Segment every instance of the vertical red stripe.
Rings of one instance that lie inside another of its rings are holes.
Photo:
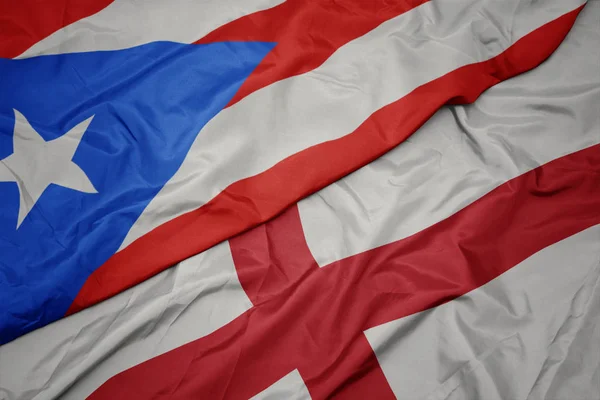
[[[19,55],[36,43],[58,30],[76,21],[96,13],[110,4],[114,0],[0,0],[0,58],[12,58]]]
[[[342,399],[355,400],[374,399],[381,400],[396,399],[373,350],[365,335],[361,332],[355,332],[354,337],[349,340],[344,335],[338,339],[345,344],[340,346],[325,347],[321,349],[323,356],[321,362],[304,363],[300,368],[300,373],[305,380],[313,400],[324,399]],[[336,351],[341,351],[335,360],[330,355],[326,356],[327,352]],[[333,342],[336,338],[330,338]]]
[[[357,312],[368,317],[364,324],[366,329],[442,304],[481,286],[548,246],[600,223],[600,143],[555,160],[507,182],[452,216],[408,238],[333,263],[326,267],[335,280],[348,282],[349,287],[361,287],[364,292],[360,297],[364,300],[354,305]],[[367,292],[381,294],[376,296]],[[363,301],[370,297],[371,301]]]
[[[212,334],[136,366],[110,379],[92,395],[91,399],[135,399],[167,397],[171,399],[207,398],[246,399],[258,393],[294,369],[298,369],[314,399],[333,397],[356,399],[371,398],[385,399],[394,397],[363,334],[366,329],[447,302],[490,281],[533,254],[552,244],[600,222],[600,144],[556,160],[509,181],[447,219],[410,237],[337,262],[323,268],[314,268],[314,261],[295,246],[302,234],[296,209],[289,210],[280,220],[271,222],[271,236],[278,235],[284,239],[272,240],[259,229],[240,236],[234,246],[243,244],[245,252],[251,252],[254,245],[261,256],[251,260],[253,265],[264,263],[263,274],[248,274],[246,286],[254,290],[253,297],[260,296],[262,281],[269,290],[251,310]],[[273,268],[281,271],[276,274],[264,274]],[[297,265],[296,255],[308,265]],[[273,249],[268,257],[264,256],[265,249]],[[244,265],[236,265],[243,272]]]
[[[240,282],[246,293],[254,305],[258,304],[280,294],[282,290],[296,285],[309,274],[313,272],[319,268],[311,254],[304,236],[297,208],[293,207],[277,218],[259,226],[252,230],[229,240],[232,255]]]

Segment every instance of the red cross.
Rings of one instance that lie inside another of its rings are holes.
[[[209,335],[138,365],[113,377],[92,395],[92,399],[131,399],[162,398],[177,399],[208,398],[246,399],[259,393],[293,370],[298,370],[313,398],[385,399],[394,397],[374,354],[363,333],[367,329],[447,302],[491,280],[543,248],[600,222],[600,144],[553,161],[504,184],[450,217],[408,238],[338,261],[323,268],[318,267],[307,248],[297,208],[292,208],[279,217],[231,240],[230,244],[241,284],[255,306],[230,323]]]

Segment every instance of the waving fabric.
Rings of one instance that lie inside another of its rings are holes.
[[[575,0],[343,1],[132,1],[61,3],[64,14],[6,6],[0,36],[0,281],[0,399],[286,398],[531,399],[544,398],[595,399],[600,367],[598,287],[600,268],[600,46],[600,2]]]

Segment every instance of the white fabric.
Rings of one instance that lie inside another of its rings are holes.
[[[299,203],[299,209],[308,246],[319,265],[324,266],[332,262],[409,236],[448,217],[504,182],[552,160],[600,142],[600,45],[600,2],[592,1],[583,10],[571,32],[549,60],[534,70],[492,87],[472,105],[444,107],[418,131],[396,148],[363,168]]]
[[[0,347],[0,399],[33,399],[38,400],[59,398],[77,400],[84,399],[109,378],[117,373],[155,356],[166,352],[212,332],[234,319],[252,306],[237,277],[228,243],[222,243],[150,279],[95,306],[32,332]]]
[[[504,82],[486,93],[472,106],[450,108],[442,111],[409,140],[403,160],[397,159],[392,172],[380,178],[372,171],[386,168],[387,158],[365,167],[358,174],[368,173],[366,180],[353,181],[357,173],[339,183],[358,191],[363,185],[380,197],[379,203],[374,203],[361,192],[360,202],[366,207],[378,206],[389,223],[371,227],[354,209],[349,196],[334,202],[321,192],[301,204],[302,221],[311,249],[322,261],[358,251],[344,248],[353,244],[337,226],[364,232],[364,240],[371,246],[376,246],[378,231],[383,243],[393,239],[398,225],[410,225],[400,236],[427,226],[464,206],[494,185],[538,164],[600,141],[600,119],[592,112],[598,103],[600,75],[596,46],[600,35],[600,2],[591,1],[577,21],[573,31],[548,63],[520,78]],[[111,376],[133,365],[210,333],[233,319],[252,306],[238,280],[227,243],[223,243],[133,288],[91,308],[42,328],[0,347],[0,399],[83,399]],[[587,373],[596,378],[598,353],[592,342],[598,335],[598,317],[590,313],[584,316],[572,340],[577,349],[588,349],[585,355],[577,352],[552,353],[543,367],[541,377],[531,391],[531,399],[554,398],[576,400],[590,399]],[[516,272],[529,264],[531,270],[565,260],[560,254],[573,254],[572,263],[558,265],[576,269],[579,277],[586,267],[585,256],[591,254],[594,240],[598,243],[596,227],[545,250],[521,264]],[[454,176],[469,172],[473,179],[450,182],[450,187],[439,186],[439,200],[429,203],[409,194],[421,191],[436,193],[429,183],[436,176],[430,161],[438,151],[440,163],[449,157],[456,161],[448,166]],[[434,151],[422,151],[413,143],[423,136],[443,140],[445,129],[455,132],[446,145]],[[301,395],[300,376],[292,373],[265,391],[266,395],[296,388]],[[322,240],[332,237],[333,256],[315,250],[315,227],[329,231]],[[559,285],[558,294],[568,296],[574,285],[568,274]],[[410,356],[419,361],[418,351],[394,361],[405,367],[418,369],[419,364],[406,361]],[[432,373],[452,363],[442,358],[434,369],[422,377],[433,388]],[[515,304],[523,310],[523,296],[517,291],[515,300],[499,298],[500,304]],[[368,331],[368,335],[384,365],[386,351]],[[333,216],[312,211],[330,200]],[[395,184],[405,185],[406,190],[388,195],[396,187],[378,183],[396,179]],[[433,325],[424,325],[421,335],[424,341],[438,334],[426,330]],[[314,226],[306,215],[323,216],[323,224]],[[485,376],[475,376],[473,385],[487,384]],[[394,388],[393,370],[383,365]],[[534,273],[526,279],[544,279],[545,274]],[[456,390],[450,399],[462,399],[462,392]],[[431,353],[426,347],[421,356],[425,362]],[[495,330],[498,322],[489,320],[489,328]],[[590,298],[590,304],[598,305],[598,297]],[[558,151],[553,141],[559,141],[563,147]],[[484,144],[494,141],[496,150]],[[519,135],[519,129],[526,129],[527,135]],[[447,124],[440,133],[438,124]],[[463,353],[477,356],[482,352]],[[369,175],[376,186],[370,186]],[[453,205],[444,211],[445,203]],[[394,341],[388,341],[392,352]],[[460,388],[472,387],[465,383]]]
[[[293,400],[310,400],[311,398],[307,388],[298,371],[299,370],[294,370],[260,393],[250,399],[253,400],[278,400],[282,399]]]
[[[275,83],[252,94],[218,114],[199,133],[181,167],[152,200],[132,227],[120,248],[124,248],[142,235],[173,218],[200,207],[232,183],[264,171],[285,158],[314,145],[348,135],[375,111],[405,96],[417,87],[465,65],[487,60],[497,55],[528,33],[583,4],[585,0],[547,0],[543,2],[514,0],[441,0],[426,3],[382,24],[372,31],[340,48],[322,65],[313,71]]]
[[[200,39],[210,32],[226,23],[248,14],[275,6],[285,0],[168,0],[145,0],[141,1],[123,0],[116,0],[99,12],[71,24],[37,43],[17,58],[25,58],[40,55],[123,49],[156,41],[169,41],[185,43],[191,43]]]
[[[598,375],[600,364],[600,245],[600,224],[544,249],[490,282],[451,302],[368,330],[366,335],[395,394],[400,399],[444,400],[475,399],[497,400],[518,399],[549,399],[594,400],[600,395],[600,381]],[[548,388],[555,386],[554,379],[562,379],[565,383],[574,380],[571,391],[564,391],[564,397],[549,396]],[[566,375],[562,377],[556,374],[562,369]],[[571,370],[564,364],[570,358]]]

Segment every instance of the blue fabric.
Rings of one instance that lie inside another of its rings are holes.
[[[94,114],[93,121],[83,136],[73,160],[86,174],[99,193],[83,193],[56,185],[49,186],[18,229],[19,193],[15,182],[0,182],[0,345],[25,333],[62,317],[89,275],[117,250],[134,222],[149,202],[177,170],[202,127],[227,104],[242,83],[275,44],[269,43],[218,43],[206,45],[189,45],[167,42],[156,42],[124,50],[42,56],[23,60],[0,59],[0,161],[13,152],[14,109],[20,111],[46,141],[55,139]]]

